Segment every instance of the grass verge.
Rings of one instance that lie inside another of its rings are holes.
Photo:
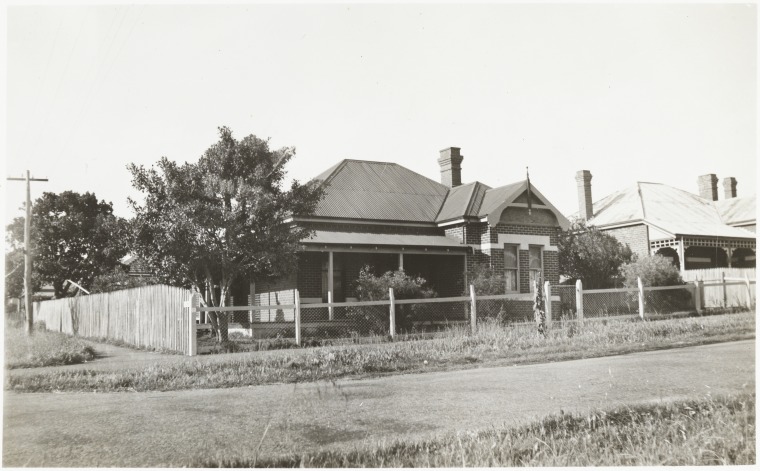
[[[23,328],[6,323],[5,336],[5,364],[8,369],[41,367],[81,363],[95,359],[95,350],[88,344],[80,339],[63,334],[38,328],[34,330],[31,336],[26,335]]]
[[[323,467],[327,468],[402,467],[408,468],[431,467],[596,466],[746,465],[755,463],[755,393],[743,393],[735,396],[683,401],[666,404],[651,404],[590,413],[586,415],[555,415],[522,427],[503,427],[473,432],[462,432],[437,439],[419,442],[398,441],[372,449],[357,449],[353,451],[326,451],[308,455],[294,455],[271,459],[204,461],[192,467]]]
[[[754,312],[740,314],[648,322],[634,321],[602,323],[588,323],[580,328],[574,324],[555,327],[546,338],[537,335],[533,327],[503,327],[495,323],[485,322],[479,326],[477,335],[470,335],[466,328],[451,329],[445,336],[429,340],[412,341],[373,345],[352,345],[214,356],[199,358],[168,364],[112,371],[81,370],[23,375],[7,375],[6,388],[20,392],[71,391],[139,391],[237,387],[262,384],[303,382],[404,373],[465,369],[482,365],[499,366],[567,360],[754,338],[755,332]]]

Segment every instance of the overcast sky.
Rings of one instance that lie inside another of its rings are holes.
[[[273,147],[296,146],[297,153],[288,170],[292,177],[305,181],[344,158],[396,162],[438,181],[438,151],[451,145],[463,149],[463,182],[478,180],[494,187],[523,179],[528,165],[532,181],[565,215],[577,210],[575,171],[591,170],[594,200],[639,181],[660,182],[697,193],[697,176],[708,173],[737,178],[739,197],[756,193],[757,127],[757,13],[755,4],[610,5],[606,4],[373,5],[329,5],[310,5],[10,7],[7,12],[7,175],[20,175],[26,169],[50,182],[33,184],[33,199],[45,191],[89,191],[112,203],[118,215],[130,217],[127,196],[135,196],[126,167],[130,162],[151,165],[164,156],[177,161],[194,161],[218,138],[217,126],[228,125],[239,139],[249,134],[270,138]],[[15,215],[23,197],[23,184],[6,182],[6,220]]]

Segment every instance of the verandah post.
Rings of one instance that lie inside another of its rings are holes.
[[[470,284],[470,291],[471,313],[471,330],[472,334],[476,334],[477,322],[476,299],[474,285]]]
[[[295,327],[295,337],[296,345],[300,347],[301,345],[301,313],[300,294],[298,290],[299,289],[295,289],[294,296],[295,311],[294,315]]]
[[[580,279],[576,281],[576,304],[577,318],[582,324],[584,319],[583,306],[583,293],[582,282]]]
[[[395,299],[394,295],[393,288],[389,288],[389,304],[390,326],[390,335],[392,339],[395,338],[395,333],[396,329],[395,322]]]
[[[637,277],[638,291],[639,316],[643,321],[644,317],[644,295],[643,284],[640,277]]]
[[[551,291],[551,286],[549,281],[545,281],[544,286],[544,296],[546,320],[546,324],[547,328],[551,328],[552,324],[552,314]]]

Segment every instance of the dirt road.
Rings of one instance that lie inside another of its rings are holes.
[[[649,401],[722,394],[742,390],[755,390],[755,344],[754,340],[557,363],[385,377],[376,379],[290,385],[271,385],[244,388],[166,392],[94,394],[80,393],[50,394],[21,394],[4,392],[3,466],[130,466],[179,466],[191,464],[198,458],[251,458],[258,452],[262,455],[310,451],[328,447],[370,446],[381,441],[402,438],[416,439],[454,431],[523,423],[561,410],[572,412]]]

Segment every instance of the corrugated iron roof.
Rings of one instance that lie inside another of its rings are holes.
[[[589,224],[601,227],[615,225],[635,221],[643,221],[674,235],[714,236],[740,238],[755,237],[752,233],[745,230],[729,226],[724,223],[715,204],[694,194],[661,183],[638,182],[636,185],[616,192],[593,204],[594,217],[589,220]]]
[[[398,246],[420,247],[468,248],[455,239],[444,236],[430,235],[391,234],[327,231],[317,230],[311,238],[302,240],[303,244],[328,245],[332,244],[349,245]]]
[[[514,192],[526,182],[524,181],[520,181],[514,183],[495,188],[489,189],[484,193],[482,203],[478,211],[478,215],[482,217],[488,215],[507,199],[515,198]]]
[[[490,187],[478,181],[456,187],[450,190],[446,199],[435,221],[445,221],[456,218],[477,216],[485,194]]]
[[[324,181],[327,188],[324,199],[318,205],[314,215],[327,217],[424,222],[433,222],[446,197],[448,187],[394,163],[353,160],[344,160],[316,177]]]
[[[472,182],[452,189],[395,163],[354,160],[346,159],[323,172],[315,178],[322,181],[326,188],[325,195],[313,214],[318,217],[360,219],[382,221],[415,222],[431,223],[448,221],[464,217],[482,217],[490,215],[507,201],[515,198],[526,181],[521,181],[496,188],[492,188],[480,182]],[[558,218],[564,220],[564,216],[558,213]]]
[[[746,197],[726,199],[714,202],[715,205],[723,222],[730,225],[756,220],[756,195]]]

